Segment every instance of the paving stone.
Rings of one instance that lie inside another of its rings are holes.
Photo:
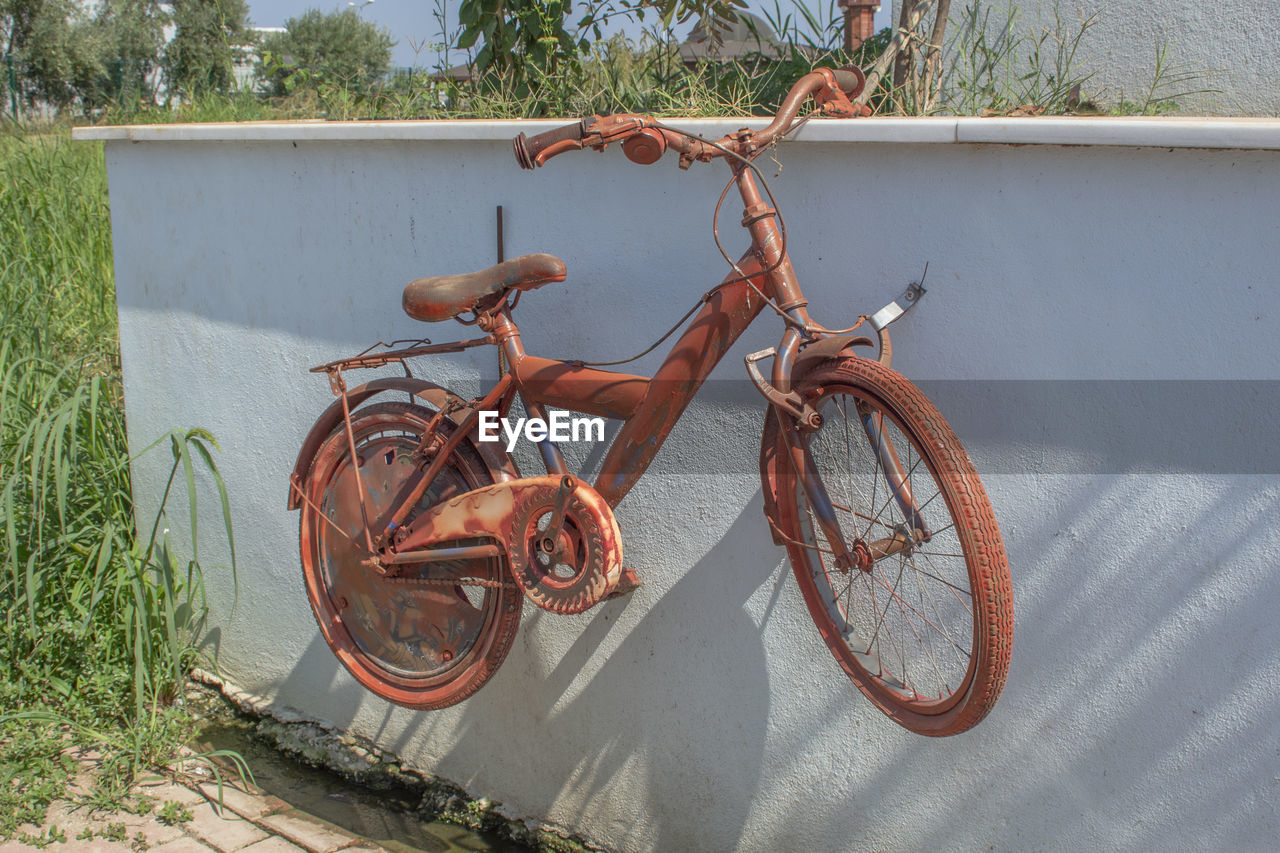
[[[156,809],[162,806],[165,802],[172,801],[189,806],[205,802],[205,798],[199,793],[183,785],[167,781],[162,783],[140,788],[137,792],[155,800]]]
[[[274,805],[263,798],[228,784],[223,784],[221,792],[221,805],[246,820],[255,821],[267,814],[277,810]],[[219,790],[216,784],[207,783],[200,786],[200,790],[208,801],[216,805],[219,797]]]
[[[151,848],[147,853],[211,853],[212,848],[189,836],[184,835],[179,838],[159,846]]]
[[[271,837],[242,849],[239,853],[304,853],[304,849],[279,836],[271,836]]]
[[[168,825],[158,822],[154,811],[146,815],[141,815],[120,813],[112,816],[109,822],[118,822],[124,824],[128,838],[132,841],[140,832],[149,845],[154,847],[176,839],[184,835],[180,827]],[[156,803],[157,807],[162,804]]]
[[[191,807],[193,816],[192,820],[183,824],[183,829],[191,835],[225,853],[229,853],[262,840],[269,834],[253,824],[228,811],[219,814],[212,805],[206,803]]]
[[[130,812],[115,812],[95,811],[85,806],[64,801],[58,801],[51,805],[46,815],[45,827],[57,825],[66,835],[70,843],[76,841],[86,828],[92,830],[95,836],[105,832],[110,824],[122,824],[130,843],[140,832],[149,845],[154,846],[166,843],[183,835],[180,828],[159,823],[154,811],[143,816]],[[130,850],[132,845],[127,843],[119,849]],[[197,801],[204,802],[198,795],[192,794]],[[158,800],[155,805],[159,807],[162,803]],[[58,849],[70,850],[70,846]],[[103,839],[93,839],[97,843]],[[89,844],[85,840],[79,844]]]
[[[267,816],[261,820],[260,824],[276,832],[312,853],[330,853],[357,843],[358,839],[331,825],[325,825],[312,818],[294,812]]]
[[[46,850],[54,850],[67,853],[132,853],[132,847],[127,843],[115,842],[96,839],[89,841],[76,839],[69,834],[67,844],[58,844],[52,845]]]
[[[46,834],[55,826],[65,836],[68,843],[52,845],[60,850],[82,849],[96,853],[128,853],[130,847],[126,844],[122,845],[103,839],[78,839],[88,828],[95,834],[104,830],[108,822],[118,822],[116,814],[108,812],[93,812],[88,807],[63,800],[52,802],[47,810],[42,830],[37,831],[28,827],[21,830],[32,835]],[[29,846],[23,849],[37,849]]]

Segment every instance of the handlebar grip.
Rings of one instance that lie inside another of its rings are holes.
[[[855,67],[840,69],[834,69],[833,73],[836,83],[845,94],[850,98],[856,97],[862,90],[865,83],[865,76],[861,70]]]
[[[520,133],[513,141],[514,152],[516,160],[523,169],[532,170],[550,157],[574,147],[580,148],[580,145],[559,146],[557,150],[548,152],[546,157],[538,157],[557,143],[568,142],[580,142],[585,132],[585,121],[540,134],[528,139],[524,133]]]

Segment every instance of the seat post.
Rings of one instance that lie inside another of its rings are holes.
[[[518,328],[510,315],[508,306],[504,305],[499,311],[484,315],[498,344],[506,358],[507,368],[512,373],[513,377],[517,376],[517,366],[526,354],[522,344]],[[568,473],[568,467],[559,448],[549,436],[537,442],[539,452],[549,474],[564,475]],[[529,399],[521,388],[521,396],[526,412],[532,417],[547,420],[545,408],[537,401]]]
[[[507,365],[512,366],[524,357],[526,353],[523,347],[519,331],[514,321],[510,316],[508,308],[504,306],[501,310],[492,314],[492,326],[491,331],[506,358]]]

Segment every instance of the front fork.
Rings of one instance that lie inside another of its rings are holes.
[[[878,560],[916,547],[930,538],[930,533],[915,502],[908,479],[893,444],[883,429],[883,415],[875,410],[859,411],[859,420],[878,459],[879,467],[894,502],[898,505],[905,522],[888,536],[868,541],[862,538],[849,539],[841,527],[836,509],[809,450],[809,437],[816,429],[808,426],[813,420],[801,420],[791,412],[775,404],[774,409],[781,425],[792,470],[796,472],[815,519],[832,551],[836,567],[846,572],[854,568],[869,572]],[[822,415],[815,412],[819,429]],[[842,508],[851,513],[853,508]]]
[[[899,508],[904,522],[889,536],[870,541],[846,538],[825,485],[809,451],[809,436],[823,426],[823,416],[792,387],[793,365],[802,340],[800,333],[793,327],[787,330],[779,347],[747,355],[745,361],[750,378],[772,406],[781,426],[792,468],[797,474],[815,518],[832,550],[836,567],[846,572],[855,567],[868,572],[879,559],[909,550],[930,539],[931,535],[915,502],[909,482],[910,472],[905,470],[891,440],[884,431],[884,414],[868,406],[858,406],[859,421],[874,452],[892,498]],[[886,366],[890,348],[886,326],[898,318],[917,301],[924,291],[918,283],[913,283],[902,298],[868,318],[880,338],[881,360]],[[774,356],[772,383],[766,379],[756,365],[759,360]]]

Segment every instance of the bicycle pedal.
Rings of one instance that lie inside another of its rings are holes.
[[[631,594],[643,584],[634,568],[623,566],[621,571],[621,575],[619,580],[613,591],[606,595],[604,600],[611,600]]]

